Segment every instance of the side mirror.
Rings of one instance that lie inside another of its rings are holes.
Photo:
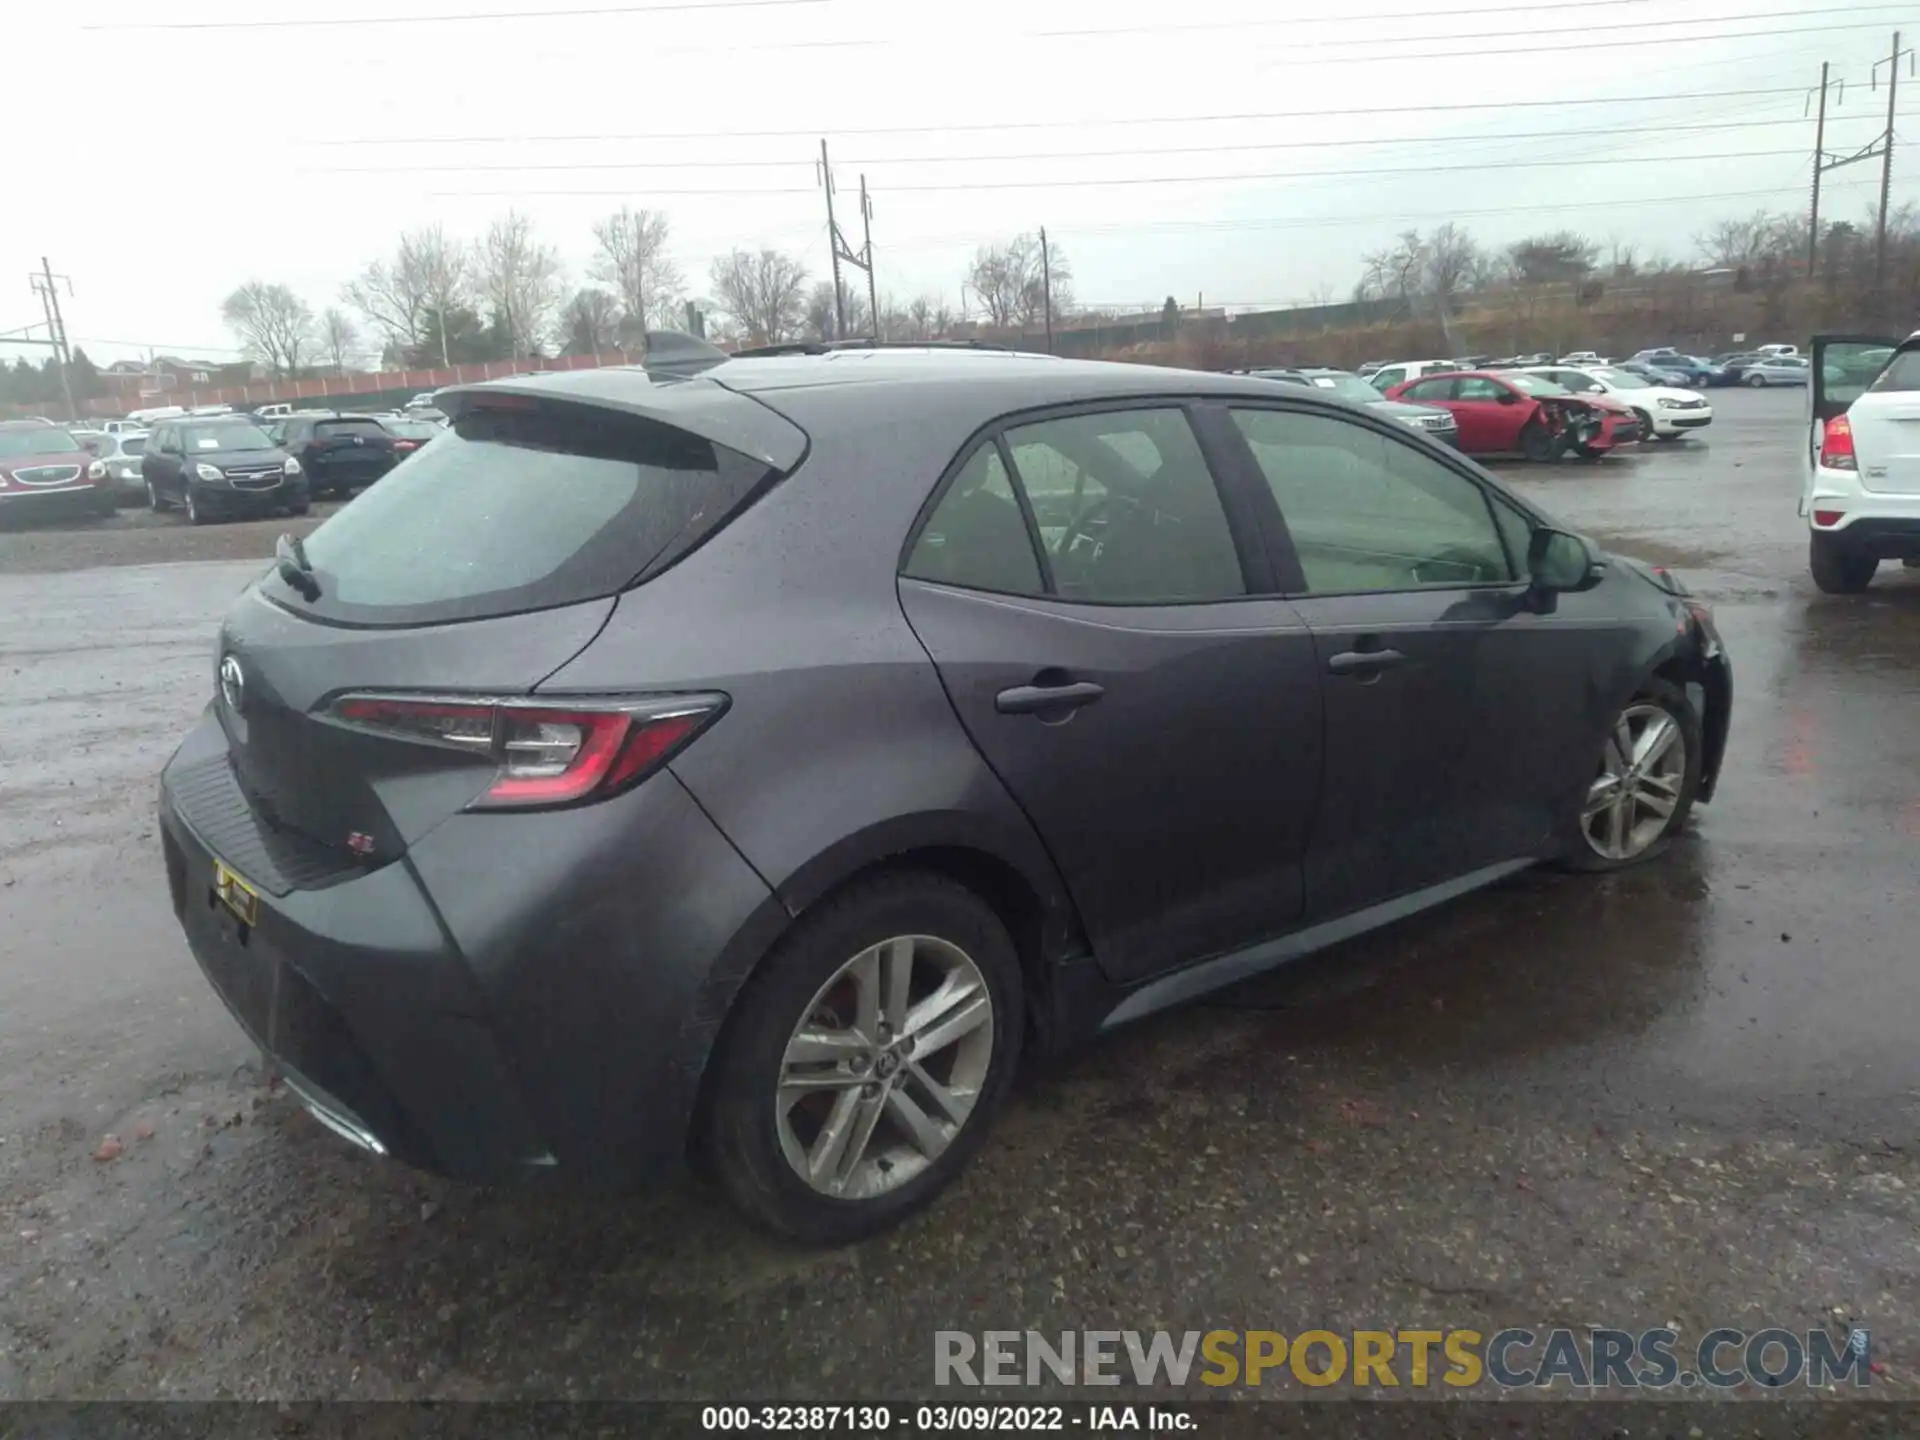
[[[1606,562],[1588,540],[1569,532],[1543,527],[1533,530],[1529,544],[1528,565],[1533,591],[1544,596],[1592,589],[1604,578]]]

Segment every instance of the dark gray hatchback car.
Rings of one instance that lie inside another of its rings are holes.
[[[692,1156],[751,1214],[788,1234],[835,1241],[879,1229],[936,1193],[979,1143],[1025,1049],[1053,1050],[1547,860],[1602,870],[1654,855],[1715,786],[1731,708],[1729,669],[1708,611],[1676,581],[1565,534],[1458,454],[1358,405],[1257,379],[1004,354],[876,350],[717,361],[692,379],[605,368],[441,391],[452,428],[308,537],[237,601],[220,632],[213,702],[165,768],[160,807],[174,907],[212,984],[319,1120],[368,1149],[461,1178],[553,1171],[624,1186]]]

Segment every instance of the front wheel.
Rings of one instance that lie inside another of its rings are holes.
[[[1635,414],[1639,427],[1639,438],[1644,441],[1651,441],[1659,438],[1656,433],[1652,416],[1649,412],[1642,410],[1635,410]]]
[[[1684,825],[1698,791],[1702,750],[1700,720],[1682,688],[1653,677],[1621,712],[1603,740],[1595,775],[1583,801],[1574,834],[1568,837],[1564,863],[1576,870],[1609,872],[1655,857]]]
[[[782,1234],[815,1243],[839,1244],[884,1230],[927,1202],[958,1173],[981,1141],[1013,1077],[1024,1027],[1022,978],[1014,946],[998,917],[978,896],[952,881],[925,873],[893,873],[858,883],[803,917],[748,983],[717,1054],[706,1144],[710,1163],[726,1193],[753,1219]]]
[[[1536,418],[1528,421],[1521,431],[1519,436],[1522,453],[1528,461],[1535,463],[1548,463],[1556,458],[1557,448],[1545,425]]]
[[[145,479],[145,488],[148,507],[151,512],[157,514],[171,507],[162,497],[152,479]]]
[[[1878,568],[1878,559],[1842,548],[1832,536],[1815,534],[1810,539],[1809,568],[1817,588],[1827,594],[1859,594],[1869,586]]]
[[[185,502],[186,516],[190,524],[200,526],[209,523],[211,518],[206,508],[199,501],[196,487],[190,481],[185,488]]]

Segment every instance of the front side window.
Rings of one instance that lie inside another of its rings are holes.
[[[1511,582],[1517,574],[1484,492],[1475,483],[1417,449],[1358,422],[1334,417],[1237,408],[1233,418],[1248,442],[1291,533],[1310,594],[1327,594],[1410,590]]]
[[[910,554],[904,572],[912,578],[997,593],[1038,594],[1045,587],[1031,537],[997,447],[990,442],[977,449],[958,474],[928,520]]]
[[[1451,379],[1434,379],[1421,382],[1411,387],[1400,397],[1405,401],[1432,402],[1455,398],[1455,388],[1456,382]]]
[[[1245,578],[1215,482],[1183,412],[1175,407],[1073,415],[1009,429],[1004,437],[1046,549],[1055,590],[1061,598],[1100,603],[1145,604],[1194,602],[1234,598],[1246,594]]]
[[[1493,380],[1481,377],[1466,377],[1458,381],[1454,397],[1461,401],[1498,402],[1504,392],[1504,388]]]

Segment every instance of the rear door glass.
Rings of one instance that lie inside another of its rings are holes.
[[[309,603],[271,572],[263,584],[291,609],[348,623],[403,625],[485,617],[568,604],[605,596],[660,572],[740,512],[777,474],[761,463],[670,426],[593,407],[547,401],[522,409],[481,409],[471,412],[310,535],[304,547],[321,586],[320,599]]]

